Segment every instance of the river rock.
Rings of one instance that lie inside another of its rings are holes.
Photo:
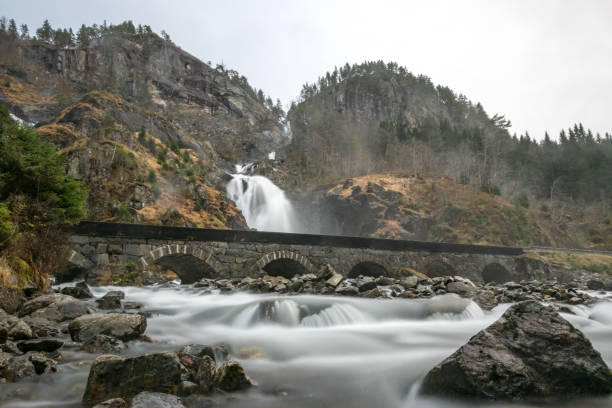
[[[98,404],[93,407],[94,408],[127,408],[129,407],[126,401],[121,398],[113,398]]]
[[[450,293],[455,293],[461,296],[469,297],[474,295],[477,291],[475,287],[464,282],[458,281],[449,282],[446,286],[446,291]]]
[[[96,300],[96,301],[101,309],[116,309],[121,308],[121,300],[125,298],[124,292],[120,291],[109,291],[102,297]]]
[[[154,392],[141,392],[132,399],[131,408],[185,408],[185,406],[180,398],[174,395]]]
[[[0,375],[9,381],[16,382],[25,378],[57,371],[57,364],[54,360],[39,352],[31,352],[18,356],[13,356],[8,361],[6,358],[7,353],[0,353]]]
[[[35,317],[27,316],[22,319],[30,328],[32,332],[32,337],[36,338],[51,337],[58,337],[61,333],[60,325],[56,322],[40,317]]]
[[[112,398],[122,398],[128,400],[143,391],[160,392],[174,394],[178,392],[183,368],[176,353],[166,352],[129,356],[124,358],[114,355],[102,355],[95,359],[91,367],[83,399],[83,404],[89,407]]]
[[[356,282],[356,285],[360,293],[361,292],[366,292],[371,290],[377,287],[377,285],[373,278],[368,276],[367,276],[359,278]]]
[[[476,334],[462,347],[429,372],[422,383],[421,393],[451,398],[458,397],[497,400],[516,400],[536,398],[559,398],[568,396],[609,394],[612,390],[612,373],[602,359],[600,353],[594,350],[589,340],[551,308],[534,301],[527,301],[513,305],[492,325]]]
[[[120,340],[112,336],[101,334],[95,336],[90,338],[82,344],[81,350],[90,353],[103,353],[107,354],[118,353],[125,349],[125,344]]]
[[[94,297],[87,284],[83,281],[75,283],[75,286],[66,287],[62,288],[61,293],[67,295],[71,296],[78,299],[86,299]]]
[[[128,341],[136,338],[143,334],[146,329],[146,318],[139,314],[107,313],[109,314],[94,314],[82,316],[72,321],[68,328],[73,341],[80,341],[84,342],[100,334],[110,335],[124,341]]]
[[[58,322],[70,320],[90,312],[86,304],[71,296],[58,293],[53,293],[40,296],[32,299],[24,303],[19,313],[20,317],[29,315],[33,317],[39,317]]]
[[[326,281],[325,283],[330,286],[334,288],[338,286],[342,281],[344,278],[341,274],[334,272]]]
[[[57,350],[63,346],[64,342],[58,339],[54,338],[39,338],[31,340],[24,340],[17,342],[17,346],[21,352],[25,353],[30,351],[47,352],[53,352]]]
[[[227,392],[237,391],[247,389],[256,385],[246,374],[242,366],[238,362],[230,360],[230,361],[223,363],[216,371],[214,377],[214,382],[217,388]]]
[[[404,277],[400,279],[400,283],[405,289],[409,289],[416,288],[419,282],[419,280],[417,276],[412,275],[410,276]]]

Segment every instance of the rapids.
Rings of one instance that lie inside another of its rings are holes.
[[[418,383],[428,370],[463,344],[473,335],[497,319],[510,305],[501,305],[489,312],[483,311],[473,302],[449,294],[425,300],[409,299],[391,300],[302,295],[298,296],[260,295],[244,293],[225,294],[207,293],[189,286],[91,288],[95,295],[100,296],[109,290],[118,289],[126,292],[126,300],[143,303],[148,319],[147,335],[154,339],[153,343],[133,343],[125,353],[139,353],[166,350],[175,350],[188,343],[214,344],[223,343],[228,345],[232,355],[260,386],[245,394],[235,394],[231,397],[216,396],[216,405],[195,404],[190,406],[258,407],[433,407],[466,408],[475,404],[422,398],[418,394]],[[34,385],[30,401],[12,401],[6,407],[78,406],[86,380],[92,355],[80,352],[64,351],[59,373],[17,383],[0,385],[0,395],[8,396],[17,389]],[[608,364],[612,363],[612,310],[608,304],[602,303],[591,308],[569,306],[574,314],[562,314],[590,338]],[[571,400],[555,407],[612,407],[612,398]],[[531,407],[527,404],[498,403],[479,406],[510,407]]]

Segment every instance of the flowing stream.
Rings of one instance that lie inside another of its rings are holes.
[[[170,286],[161,287],[92,288],[96,296],[102,296],[107,290],[118,289],[126,291],[126,301],[141,302],[149,316],[146,334],[156,341],[152,343],[134,342],[125,353],[139,353],[163,350],[175,350],[188,343],[212,344],[221,343],[228,345],[232,356],[242,364],[248,374],[260,385],[246,393],[235,393],[230,397],[216,396],[215,405],[190,405],[195,406],[252,407],[437,407],[468,408],[475,404],[424,398],[418,395],[418,381],[436,364],[462,345],[473,335],[497,319],[509,305],[501,305],[490,312],[484,312],[473,302],[450,295],[425,300],[407,299],[390,300],[301,295],[297,296],[259,295],[245,293],[225,294],[207,293],[189,286]],[[35,380],[34,393],[28,399],[36,402],[12,401],[6,407],[78,406],[87,378],[89,363],[95,356],[80,352],[64,351],[59,373],[17,383],[0,385],[3,400],[17,389],[30,386]],[[602,303],[591,308],[569,306],[575,314],[562,315],[588,336],[608,364],[612,363],[612,304]],[[553,405],[563,407],[612,407],[612,398],[575,400]],[[490,403],[479,406],[510,407],[532,407],[528,404]]]
[[[284,192],[267,178],[263,176],[247,174],[252,171],[253,164],[247,164],[243,166],[237,165],[235,174],[227,186],[228,197],[233,200],[241,211],[249,227],[262,231],[287,232],[297,232],[298,226],[292,204],[287,198]]]

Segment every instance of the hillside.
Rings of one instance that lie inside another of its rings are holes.
[[[521,203],[532,212],[545,215],[541,235],[527,238],[518,234],[512,239],[504,235],[508,226],[502,218],[491,218],[477,226],[463,225],[458,227],[477,228],[479,233],[466,231],[463,238],[459,228],[454,233],[433,235],[432,239],[471,239],[500,243],[548,242],[592,248],[612,249],[610,229],[612,202],[612,135],[595,135],[579,123],[560,133],[558,141],[552,140],[548,134],[539,142],[527,134],[518,136],[509,134],[510,121],[497,114],[490,116],[482,106],[446,87],[434,85],[428,77],[414,75],[396,64],[377,61],[345,66],[323,75],[315,84],[304,84],[300,100],[292,105],[288,115],[293,137],[288,149],[288,160],[282,167],[289,181],[278,180],[302,200],[305,191],[321,191],[348,178],[397,171],[418,178],[437,176],[428,200],[448,202],[433,190],[446,190],[441,181],[464,187],[465,203],[482,200],[481,193],[488,193],[488,200]],[[350,233],[366,235],[402,236],[401,228],[389,226],[382,229],[383,215],[371,211],[366,218],[356,218],[358,226],[365,223],[370,226]],[[436,228],[447,228],[442,218],[431,220]],[[482,216],[471,214],[478,219]]]
[[[471,186],[458,184],[446,177],[434,176],[413,176],[409,174],[396,172],[350,178],[326,190],[319,202],[320,212],[324,217],[320,224],[329,229],[325,232],[346,235],[369,236],[385,238],[450,242],[471,244],[519,246],[539,245],[552,246],[571,246],[576,244],[567,233],[556,228],[550,220],[550,213],[532,210],[508,202],[500,197],[481,192]]]

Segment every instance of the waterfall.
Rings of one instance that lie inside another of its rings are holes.
[[[261,231],[288,232],[296,232],[297,224],[292,205],[285,195],[284,191],[279,188],[266,177],[245,174],[252,171],[253,164],[247,164],[242,166],[236,165],[237,174],[233,174],[233,179],[227,184],[227,192],[229,197],[241,211],[249,227]]]

